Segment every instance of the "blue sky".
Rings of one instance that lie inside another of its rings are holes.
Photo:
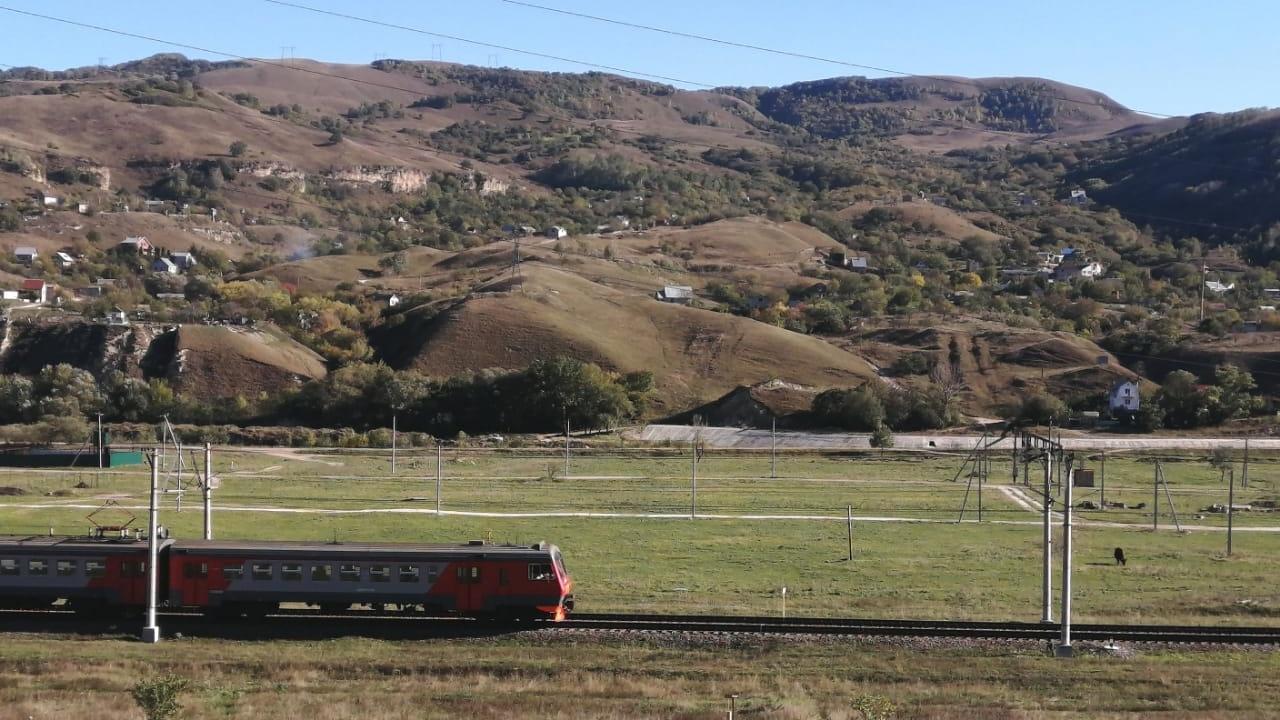
[[[545,5],[920,74],[1040,76],[1100,90],[1133,109],[1174,114],[1280,105],[1279,1],[1231,0],[1215,3],[1187,0],[1083,0],[1051,2],[1020,0],[887,2],[883,0],[650,0],[646,3],[599,0],[535,0]],[[612,26],[489,0],[442,2],[297,0],[314,6],[483,41],[715,85],[770,85],[847,74],[881,75],[815,61],[787,58]],[[309,13],[256,0],[206,0],[202,2],[135,0],[129,2],[0,0],[2,5],[255,57],[280,58],[282,46],[293,46],[295,56],[358,64],[380,57],[432,59],[434,52],[447,61],[575,72],[578,66]],[[0,64],[60,68],[96,64],[101,56],[112,64],[172,49],[160,44],[0,12]]]

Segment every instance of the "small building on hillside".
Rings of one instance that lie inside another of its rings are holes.
[[[50,292],[52,288],[48,283],[40,279],[25,279],[22,284],[19,293],[19,297],[30,302],[40,303],[44,303],[48,301]]]
[[[1105,271],[1104,265],[1096,261],[1086,261],[1075,254],[1054,269],[1053,274],[1054,279],[1060,281],[1068,281],[1078,278],[1092,279],[1101,276]]]
[[[173,263],[177,265],[180,270],[184,272],[189,270],[197,265],[197,260],[193,254],[189,252],[175,252],[169,256]]]
[[[106,324],[113,326],[128,326],[130,322],[127,314],[124,310],[117,306],[106,313]]]
[[[62,270],[70,269],[75,263],[75,259],[69,254],[63,251],[59,251],[54,254],[54,261]]]
[[[552,239],[561,239],[567,237],[569,233],[564,227],[558,226],[550,226],[545,233],[546,237]]]
[[[1139,388],[1137,383],[1132,380],[1123,379],[1118,381],[1111,386],[1109,393],[1108,407],[1112,415],[1124,412],[1136,412],[1140,406]]]
[[[1222,294],[1234,290],[1235,286],[1235,283],[1225,284],[1219,281],[1205,281],[1205,287],[1207,290],[1216,294]]]
[[[120,243],[116,247],[117,252],[124,254],[142,255],[153,251],[154,247],[145,236],[140,236],[136,237],[127,237]]]
[[[27,246],[23,246],[15,248],[14,255],[16,261],[24,265],[30,266],[38,256],[38,252],[36,248]]]
[[[694,298],[693,289],[689,286],[679,286],[667,285],[656,293],[656,299],[663,302],[685,305],[690,304]]]
[[[1089,199],[1086,191],[1082,189],[1072,189],[1067,203],[1078,206],[1083,206],[1089,204]]]
[[[152,264],[152,271],[164,274],[179,274],[179,267],[169,258],[157,258]]]

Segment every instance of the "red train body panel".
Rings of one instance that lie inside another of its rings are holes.
[[[502,618],[536,617],[562,619],[573,609],[573,585],[560,552],[554,545],[500,546],[477,543],[462,545],[356,544],[259,541],[163,541],[160,550],[160,605],[172,608],[191,608],[219,614],[265,613],[290,603],[336,610],[363,607]],[[146,603],[146,541],[26,537],[0,538],[0,607],[41,607],[63,600],[74,606],[135,608]]]

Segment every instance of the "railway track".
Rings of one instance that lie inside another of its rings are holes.
[[[693,615],[687,616],[612,614],[575,614],[568,620],[554,625],[558,628],[574,629],[771,634],[923,637],[948,637],[982,639],[1007,639],[1056,640],[1060,633],[1060,625],[1022,622],[870,619],[754,617]],[[1072,624],[1072,640],[1259,645],[1280,644],[1280,627],[1187,626],[1180,625]]]
[[[456,618],[366,611],[323,613],[314,610],[292,609],[255,619],[219,620],[188,612],[161,612],[160,623],[166,631],[201,637],[275,639],[371,636],[392,639],[420,639],[501,635],[526,630],[712,634],[757,635],[816,635],[857,637],[933,637],[1053,641],[1059,637],[1059,625],[1023,622],[724,616],[700,615],[577,614],[562,622],[540,620],[517,623],[490,622]],[[1100,641],[1221,644],[1234,645],[1280,645],[1280,627],[1101,624],[1073,624],[1072,640]],[[99,618],[56,610],[0,610],[0,632],[33,632],[103,634],[132,634],[139,620],[127,618]]]

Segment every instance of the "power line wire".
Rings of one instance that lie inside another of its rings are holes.
[[[775,48],[654,26],[557,8],[521,0],[497,0],[504,3],[636,29],[717,44],[726,46],[836,65],[912,78],[972,87],[982,90],[988,89],[975,81],[958,78],[920,74],[872,65],[852,62],[805,53]],[[1104,104],[1043,93],[1036,93],[1052,99],[1092,107],[1100,107]],[[1133,110],[1138,113],[1154,117],[1170,118],[1179,116],[1149,111]],[[273,3],[277,0],[266,0]]]
[[[410,26],[349,14],[282,0],[262,0],[268,3],[368,24],[446,39],[491,49],[496,49],[530,56],[631,75],[708,88],[717,87],[711,84],[633,70],[536,51],[471,39]]]

